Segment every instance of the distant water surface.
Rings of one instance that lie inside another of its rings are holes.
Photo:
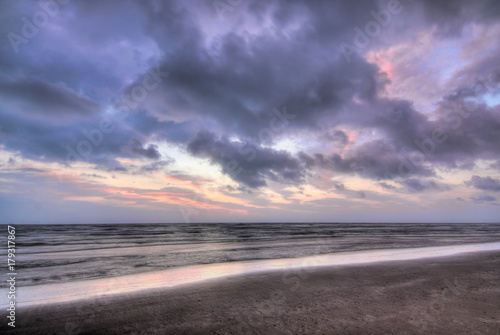
[[[453,224],[321,223],[193,223],[187,224],[140,224],[64,225],[16,225],[16,246],[17,286],[24,286],[120,276],[191,265],[265,259],[294,258],[349,251],[437,246],[500,241],[500,223]],[[2,255],[7,251],[3,248]]]

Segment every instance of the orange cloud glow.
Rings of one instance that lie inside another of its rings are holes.
[[[390,56],[388,51],[384,50],[381,51],[373,52],[368,53],[368,61],[372,63],[377,65],[380,68],[381,72],[386,73],[389,79],[392,80],[394,79],[394,66],[392,62],[390,60]]]
[[[117,197],[129,199],[145,199],[157,202],[165,203],[183,206],[189,206],[202,209],[221,210],[243,214],[248,214],[247,210],[228,208],[215,204],[204,202],[196,196],[190,198],[188,193],[161,191],[157,191],[138,193],[136,190],[120,188],[106,188],[105,191],[114,196]]]

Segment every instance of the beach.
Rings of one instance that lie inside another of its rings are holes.
[[[189,284],[81,299],[76,301],[21,307],[17,311],[15,328],[8,327],[4,321],[0,328],[8,334],[500,334],[500,251],[485,251],[452,255],[446,257],[388,261],[363,264],[295,268],[222,277]]]
[[[0,59],[0,335],[176,335],[417,334],[500,335],[500,42],[500,0],[368,0],[358,1],[336,0],[109,0],[105,1],[35,0],[0,0],[0,30],[4,35]]]

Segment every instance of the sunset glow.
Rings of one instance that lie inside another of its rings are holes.
[[[465,16],[458,19],[434,2],[398,1],[395,8],[386,1],[373,1],[361,6],[348,2],[273,1],[260,3],[245,0],[221,12],[208,1],[129,1],[121,2],[72,1],[64,5],[29,37],[23,37],[23,17],[31,19],[41,6],[13,1],[3,3],[3,12],[10,18],[2,21],[5,42],[1,44],[0,101],[0,207],[3,223],[198,222],[321,221],[497,221],[500,213],[500,88],[499,83],[500,27],[486,2],[459,2]],[[386,22],[378,16],[392,8]]]

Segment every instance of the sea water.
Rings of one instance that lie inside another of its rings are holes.
[[[39,303],[71,300],[91,295],[152,287],[170,286],[228,275],[308,265],[315,266],[398,259],[404,254],[418,256],[418,252],[404,252],[400,249],[423,248],[420,257],[467,251],[496,250],[500,240],[500,224],[486,223],[461,224],[411,223],[212,223],[170,224],[37,225],[16,225],[16,285],[23,302]],[[463,248],[476,243],[482,243],[469,250]]]

